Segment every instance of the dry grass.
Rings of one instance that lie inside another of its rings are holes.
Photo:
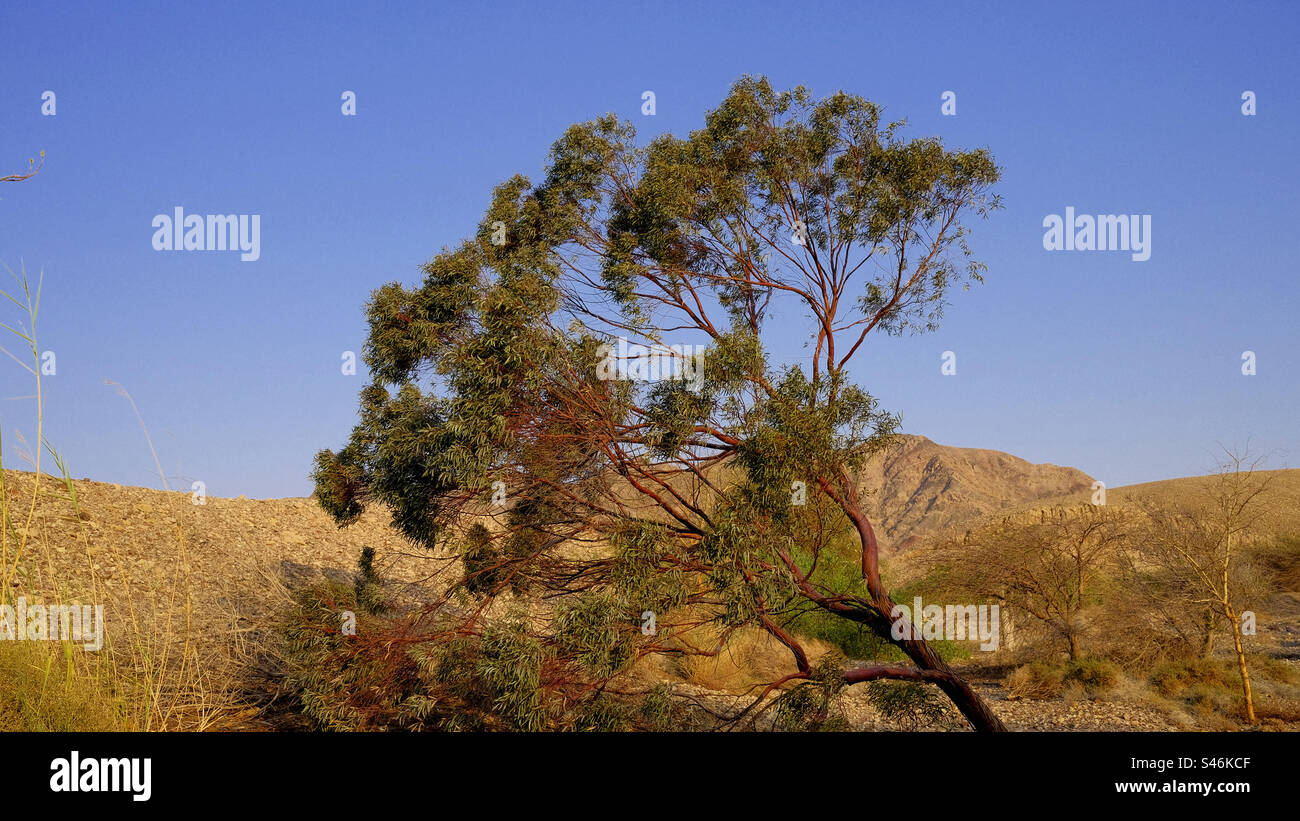
[[[16,280],[17,293],[0,292],[26,314],[18,324],[2,326],[25,344],[27,362],[0,345],[1,350],[30,374],[34,388],[34,440],[20,456],[33,467],[26,481],[0,470],[0,604],[15,605],[21,597],[29,603],[96,605],[121,617],[106,631],[100,652],[87,652],[78,641],[0,642],[0,659],[11,703],[3,710],[6,729],[205,729],[229,701],[193,640],[193,587],[184,535],[178,527],[169,534],[175,541],[170,560],[158,564],[158,584],[147,589],[135,587],[122,544],[94,539],[66,464],[44,435],[45,404],[36,331],[40,300],[40,283],[33,289],[24,271]],[[51,476],[44,459],[47,454],[58,476]],[[81,573],[63,573],[68,564],[79,566]]]
[[[691,651],[677,657],[669,669],[659,671],[663,676],[712,691],[741,694],[796,672],[797,668],[789,650],[773,637],[759,628],[750,626],[728,631],[713,621],[703,620],[700,624],[680,634],[674,643]],[[831,648],[822,642],[802,637],[800,639],[813,665]]]
[[[75,661],[82,648],[64,642],[16,643],[5,642],[0,648],[0,732],[31,731],[73,732],[126,730],[131,727],[124,714],[124,704],[94,671],[89,672]]]

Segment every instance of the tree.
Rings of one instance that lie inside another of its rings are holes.
[[[1243,602],[1258,584],[1244,550],[1254,533],[1271,481],[1256,471],[1258,464],[1244,452],[1226,451],[1202,504],[1161,504],[1149,498],[1141,506],[1147,523],[1141,540],[1127,562],[1135,585],[1163,604],[1173,603],[1199,620],[1204,634],[1203,655],[1209,656],[1214,630],[1226,625],[1232,637],[1243,694],[1243,707],[1247,722],[1255,724],[1253,693],[1243,642],[1242,624]]]
[[[1058,639],[1072,661],[1080,658],[1081,642],[1087,632],[1089,611],[1101,604],[1101,587],[1127,537],[1129,528],[1122,514],[1102,506],[1081,505],[1039,511],[1036,517],[1015,519],[1010,517],[974,529],[940,547],[935,560],[947,568],[947,579],[956,589],[973,596],[993,600],[1042,624]]]
[[[778,93],[763,78],[743,78],[697,131],[636,146],[633,127],[611,115],[570,127],[554,145],[540,186],[519,175],[498,186],[476,236],[427,263],[419,287],[386,284],[371,297],[365,357],[374,381],[361,392],[360,420],[346,448],[318,453],[314,474],[318,502],[344,526],[374,502],[387,506],[397,529],[419,545],[461,559],[462,575],[434,608],[424,646],[455,648],[440,676],[476,678],[525,727],[543,726],[560,704],[605,705],[618,674],[649,653],[718,653],[681,640],[702,617],[731,630],[756,625],[787,648],[796,671],[761,687],[750,709],[761,712],[774,692],[825,703],[840,686],[886,678],[934,683],[982,731],[1004,727],[978,696],[919,636],[894,640],[914,665],[814,665],[789,623],[810,606],[889,635],[892,600],[881,580],[877,544],[854,474],[861,463],[889,443],[899,421],[849,378],[848,365],[872,334],[917,333],[936,328],[951,287],[979,280],[984,266],[971,260],[962,215],[984,216],[999,203],[989,192],[1000,173],[987,150],[949,151],[936,139],[902,139],[900,123],[882,124],[880,106],[841,92],[815,102],[804,88]],[[861,578],[846,586],[826,584],[833,533],[851,531]],[[783,364],[777,348],[803,336],[812,352]],[[653,636],[639,628],[651,613],[657,626]]]

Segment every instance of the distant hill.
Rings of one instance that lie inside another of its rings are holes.
[[[896,545],[895,550],[907,548],[919,542],[958,534],[961,530],[1001,517],[1023,517],[1036,519],[1041,509],[1059,505],[1087,503],[1092,499],[1091,478],[1082,487],[1056,495],[1049,494],[1019,502],[1002,505],[974,504],[965,505],[959,515],[931,515],[921,518],[917,526],[902,531],[902,540]],[[1254,526],[1259,533],[1300,537],[1300,468],[1268,471],[1256,471],[1255,475],[1268,483],[1266,491],[1260,499]],[[1132,506],[1147,500],[1169,507],[1198,507],[1211,502],[1211,491],[1218,477],[1213,475],[1171,479],[1107,488],[1106,505],[1114,507]],[[936,508],[955,507],[951,495],[944,493],[936,497]],[[886,510],[901,509],[886,493],[882,501]],[[1054,468],[1049,464],[1033,468]],[[976,451],[1004,456],[995,452]],[[897,474],[907,472],[896,468]]]
[[[902,436],[898,445],[869,462],[860,476],[861,486],[872,494],[870,505],[882,550],[895,553],[946,529],[991,514],[1048,500],[1075,497],[1081,502],[1089,497],[1094,479],[1076,468],[1032,463],[1001,451],[943,446],[923,436]]]
[[[1267,489],[1261,499],[1261,517],[1256,525],[1262,530],[1282,534],[1300,534],[1300,469],[1259,471],[1255,474],[1268,482]],[[1210,492],[1216,477],[1212,475],[1163,480],[1108,489],[1108,504],[1131,502],[1141,498],[1148,498],[1158,502],[1173,502],[1195,505],[1208,501]]]
[[[376,547],[391,571],[410,580],[424,575],[422,554],[390,529],[383,510],[369,511],[357,525],[340,530],[311,499],[250,500],[209,497],[205,506],[193,506],[188,495],[76,479],[73,483],[81,504],[81,521],[67,515],[66,506],[47,497],[39,507],[36,543],[54,547],[62,560],[49,565],[67,582],[89,571],[83,552],[69,547],[83,530],[125,555],[133,568],[150,568],[174,550],[175,535],[184,533],[193,569],[252,587],[244,558],[309,572],[350,573],[363,544]],[[908,436],[866,465],[859,478],[883,551],[890,556],[951,529],[967,526],[991,516],[1030,511],[1053,503],[1089,501],[1094,479],[1076,468],[1032,463],[1000,451],[942,446],[923,436]],[[1275,532],[1300,534],[1300,469],[1265,472],[1272,484],[1262,525]],[[1190,477],[1108,489],[1108,504],[1122,504],[1143,496],[1193,503],[1204,496],[1213,477]],[[31,474],[6,470],[12,504],[25,496]],[[35,561],[29,571],[39,576],[47,565]],[[47,478],[51,494],[62,490],[62,484]]]
[[[350,571],[363,544],[398,553],[419,553],[388,527],[383,510],[368,511],[361,521],[340,531],[312,499],[295,498],[259,500],[208,497],[206,506],[191,505],[189,494],[81,480],[73,480],[88,528],[126,550],[144,556],[156,549],[156,542],[170,540],[170,530],[180,524],[196,550],[194,559],[202,564],[228,552],[262,555],[313,567]],[[1084,501],[1089,496],[1093,478],[1074,468],[1032,463],[1000,451],[942,446],[922,436],[906,435],[892,448],[872,459],[858,477],[883,550],[898,550],[945,529],[982,516],[1072,494]],[[61,506],[50,500],[51,520],[43,537],[71,539],[79,527],[53,512]],[[5,470],[14,504],[20,499],[31,474]],[[60,483],[46,477],[52,492],[63,489]]]

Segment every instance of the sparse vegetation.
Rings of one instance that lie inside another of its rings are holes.
[[[30,474],[20,478],[0,469],[0,604],[13,606],[20,596],[33,602],[68,603],[75,598],[100,605],[117,616],[115,630],[106,629],[101,650],[87,653],[78,642],[41,642],[35,647],[0,640],[0,651],[14,695],[26,707],[6,710],[4,720],[31,729],[70,727],[83,720],[91,727],[138,730],[203,729],[230,705],[226,688],[213,679],[213,660],[200,658],[191,621],[191,597],[184,535],[177,529],[173,534],[177,556],[152,590],[133,590],[126,576],[127,561],[116,544],[100,544],[93,534],[65,460],[45,435],[45,398],[37,333],[43,276],[33,284],[25,271],[9,272],[18,286],[13,293],[0,289],[0,296],[21,309],[20,319],[0,326],[24,345],[24,359],[0,345],[0,350],[27,372],[34,386],[32,419],[35,435],[19,455],[33,467]],[[68,562],[69,552],[85,570],[74,589],[55,564]],[[52,528],[66,535],[57,545],[49,538]],[[55,476],[45,470],[45,456],[54,464]],[[4,438],[0,434],[0,456],[4,456]]]
[[[1133,573],[1157,577],[1153,585],[1171,590],[1173,603],[1200,616],[1207,636],[1201,655],[1209,656],[1216,629],[1221,627],[1232,639],[1242,694],[1243,710],[1247,723],[1255,724],[1254,696],[1243,638],[1243,614],[1250,599],[1259,596],[1259,579],[1254,572],[1244,545],[1259,535],[1255,526],[1268,485],[1268,478],[1257,476],[1245,455],[1228,452],[1206,505],[1196,508],[1171,509],[1148,503],[1143,508],[1147,526],[1128,565]]]
[[[1089,657],[1067,661],[1064,680],[1076,682],[1081,685],[1086,693],[1090,695],[1102,694],[1118,686],[1123,678],[1123,672],[1118,664],[1106,659]]]
[[[61,643],[0,641],[0,732],[92,732],[130,730],[126,707],[93,667],[78,663],[76,658],[83,650]]]
[[[1013,613],[1044,626],[1074,661],[1082,656],[1091,618],[1102,602],[1104,588],[1119,549],[1126,538],[1128,526],[1123,516],[1108,508],[1078,504],[1068,508],[1055,508],[1016,518],[1010,517],[967,531],[963,537],[944,543],[933,559],[945,572],[945,578],[953,589],[973,598],[999,602]]]

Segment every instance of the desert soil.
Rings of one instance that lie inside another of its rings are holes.
[[[284,712],[263,709],[273,698],[274,683],[257,679],[256,638],[265,637],[293,591],[324,577],[350,581],[363,546],[376,549],[376,567],[389,582],[394,595],[424,599],[448,563],[415,549],[391,529],[382,513],[370,511],[357,523],[341,531],[313,500],[302,498],[259,500],[208,497],[200,506],[188,494],[80,480],[72,482],[77,504],[70,503],[64,483],[47,477],[31,525],[26,524],[32,484],[31,473],[5,471],[8,501],[20,535],[29,531],[29,542],[12,583],[14,595],[54,591],[60,603],[104,603],[110,631],[124,632],[143,619],[156,625],[168,623],[200,648],[199,656],[214,658],[214,675],[236,677],[225,683],[233,697],[230,707],[207,725],[215,729],[269,729],[286,725]],[[1116,730],[1142,731],[1194,729],[1194,719],[1136,699],[1020,701],[1008,698],[997,677],[970,670],[979,690],[1011,729],[1065,731]],[[861,687],[851,688],[836,706],[853,727],[864,729],[902,729],[910,724],[884,721],[869,704]],[[1292,665],[1300,655],[1300,618],[1282,620],[1269,639]],[[677,686],[718,708],[734,702],[734,697],[681,684]],[[1300,616],[1300,593],[1282,603]],[[1065,472],[1060,477],[1069,485],[1079,477]],[[928,440],[918,446],[929,462]]]

